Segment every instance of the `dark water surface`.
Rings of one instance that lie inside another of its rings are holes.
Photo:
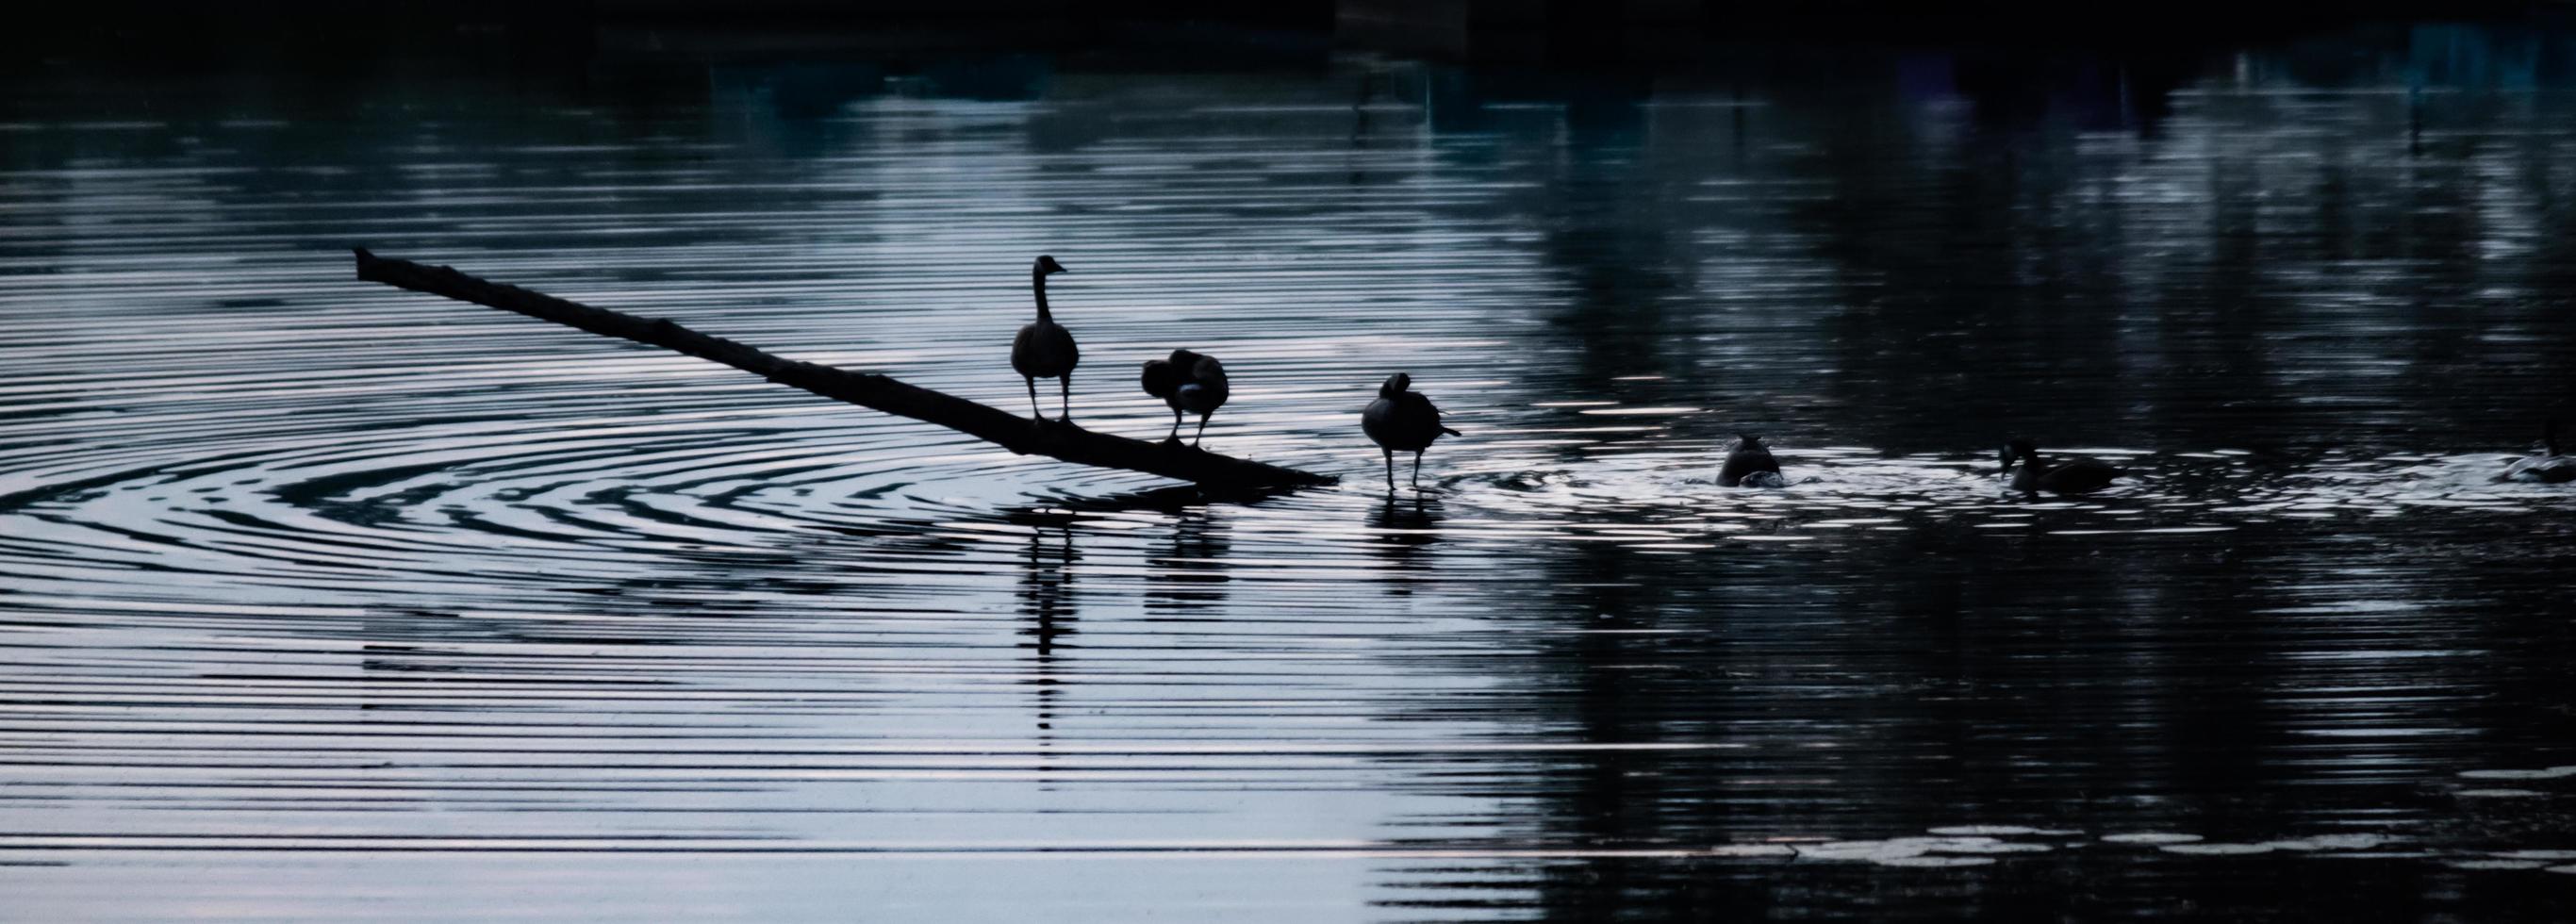
[[[2576,493],[2487,480],[2576,389],[2576,40],[2547,34],[2423,26],[2219,54],[2156,78],[2078,63],[1996,77],[1939,54],[1875,55],[1667,78],[1478,73],[1348,57],[1280,71],[1131,73],[1012,58],[895,75],[866,68],[718,68],[680,87],[385,70],[324,85],[260,77],[22,76],[0,110],[0,918],[672,917],[1324,921],[1622,916],[2547,919],[2576,917]],[[1346,475],[1340,488],[1211,504],[1148,477],[1035,460],[711,365],[350,278],[354,243],[1016,408],[1026,399],[1004,358],[1036,253],[1064,261],[1053,302],[1084,345],[1073,410],[1088,427],[1153,436],[1169,422],[1132,370],[1177,345],[1221,356],[1236,381],[1211,448]],[[1401,368],[1469,434],[1431,453],[1421,493],[1386,499],[1356,411]],[[2009,432],[2129,464],[2143,477],[2093,498],[2031,500],[1999,490],[1992,449]],[[1739,427],[1767,433],[1794,483],[1767,493],[1715,486],[1717,448]]]

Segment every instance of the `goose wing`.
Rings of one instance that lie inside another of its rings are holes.
[[[1191,367],[1188,375],[1180,389],[1190,410],[1200,413],[1210,413],[1225,404],[1230,396],[1230,383],[1220,362],[1213,357],[1200,355]]]
[[[1418,433],[1421,440],[1427,444],[1443,434],[1452,435],[1463,435],[1441,423],[1441,412],[1427,396],[1417,392],[1406,392],[1401,400],[1402,415],[1408,428]]]
[[[2038,484],[2042,489],[2059,492],[2087,492],[2107,487],[2116,479],[2125,474],[2123,470],[2106,462],[2089,458],[2076,458],[2048,470],[2038,478]]]
[[[1079,362],[1079,350],[1074,338],[1066,328],[1050,322],[1041,321],[1022,326],[1014,340],[1011,356],[1013,368],[1024,376],[1041,377],[1060,377],[1072,371]]]

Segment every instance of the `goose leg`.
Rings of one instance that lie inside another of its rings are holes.
[[[1392,477],[1392,449],[1382,449],[1386,466],[1386,482],[1389,495],[1394,495],[1395,487]]]
[[[1193,447],[1197,446],[1203,437],[1205,427],[1210,416],[1203,414],[1201,421],[1194,435]]]
[[[1414,489],[1419,490],[1419,470],[1423,455],[1422,450],[1416,450],[1412,473],[1411,485]]]
[[[1042,420],[1042,412],[1039,407],[1034,386],[1034,377],[1023,376],[1027,386],[1032,406],[1032,414],[1033,420]]]
[[[1070,371],[1060,378],[1061,399],[1060,410],[1060,421],[1069,422],[1069,403]]]

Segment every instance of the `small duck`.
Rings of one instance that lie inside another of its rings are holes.
[[[2085,493],[2100,490],[2126,474],[2122,469],[2099,460],[2079,457],[2053,466],[2042,463],[2032,440],[2015,438],[2002,451],[2002,463],[2005,471],[2010,472],[2017,458],[2023,463],[2011,482],[2011,489],[2024,492]]]
[[[1728,454],[1719,473],[1719,485],[1727,487],[1739,487],[1779,488],[1786,484],[1777,463],[1758,435],[1738,432],[1737,438],[1728,446]]]
[[[1198,445],[1210,415],[1226,403],[1230,394],[1228,380],[1221,363],[1213,357],[1183,349],[1175,349],[1168,359],[1150,361],[1144,364],[1141,383],[1147,394],[1164,400],[1174,413],[1174,424],[1165,442],[1177,443],[1177,431],[1185,411],[1197,414],[1202,418],[1191,445]]]
[[[2495,477],[2496,482],[2513,481],[2555,484],[2576,481],[2576,457],[2561,456],[2556,440],[2557,420],[2552,419],[2545,422],[2543,444],[2546,455],[2514,460],[2505,471]]]
[[[1047,300],[1046,278],[1049,274],[1069,271],[1050,256],[1038,256],[1031,270],[1036,308],[1036,320],[1020,329],[1012,345],[1011,366],[1025,378],[1032,404],[1033,420],[1042,420],[1034,384],[1036,378],[1059,378],[1061,391],[1060,420],[1069,422],[1069,389],[1071,373],[1078,363],[1079,351],[1075,340],[1067,329],[1053,321]]]
[[[1442,435],[1463,436],[1460,432],[1440,424],[1440,411],[1425,395],[1409,391],[1409,374],[1398,372],[1382,383],[1378,397],[1364,409],[1362,422],[1364,431],[1382,450],[1385,457],[1388,490],[1391,495],[1396,488],[1392,478],[1392,458],[1395,451],[1411,451],[1415,455],[1412,484],[1417,490],[1422,453]]]

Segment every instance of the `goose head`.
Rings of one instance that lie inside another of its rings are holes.
[[[2035,444],[2027,438],[2011,438],[2001,450],[2001,467],[2008,471],[2017,460],[2027,459],[2036,462],[2037,454]]]

